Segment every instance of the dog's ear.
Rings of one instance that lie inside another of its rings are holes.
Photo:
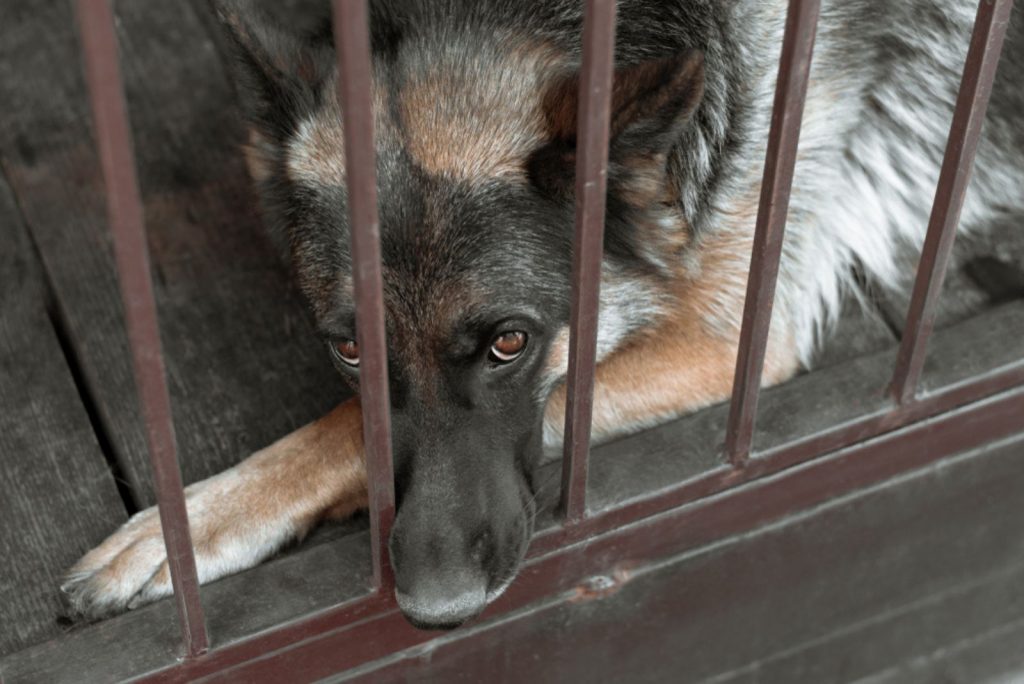
[[[633,173],[649,178],[654,174],[665,173],[668,152],[690,120],[703,95],[704,78],[703,55],[699,51],[691,50],[667,57],[618,68],[614,74],[610,122],[609,159],[610,173],[622,176]],[[570,191],[574,173],[576,136],[579,107],[579,73],[561,77],[546,90],[542,105],[550,143],[531,160],[529,171],[536,183],[558,193]]]
[[[279,141],[283,140],[292,132],[301,114],[315,107],[317,91],[331,72],[333,53],[328,43],[305,40],[288,32],[271,20],[249,0],[209,0],[211,5],[228,38],[233,55],[231,66],[232,75],[247,116],[263,136]]]

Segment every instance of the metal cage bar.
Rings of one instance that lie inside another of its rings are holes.
[[[357,339],[360,351],[360,396],[363,416],[374,583],[382,591],[391,587],[393,579],[388,560],[388,539],[395,512],[388,378],[380,240],[376,185],[368,11],[366,0],[333,0],[334,31],[338,64],[338,96],[343,118],[347,193],[356,304]]]
[[[616,0],[587,0],[583,33],[583,56],[579,88],[579,97],[575,201],[575,229],[573,259],[569,349],[565,421],[561,508],[567,520],[578,521],[585,516],[587,477],[594,389],[600,288],[603,250],[611,101],[614,61]]]
[[[587,0],[580,96],[576,236],[573,276],[573,308],[562,503],[569,519],[581,522],[540,535],[531,548],[530,557],[553,565],[547,573],[535,572],[523,580],[512,608],[551,593],[556,583],[545,584],[568,545],[643,520],[703,497],[1012,388],[1024,381],[1024,369],[1019,365],[829,429],[774,448],[740,471],[721,466],[702,477],[583,520],[595,358],[615,19],[614,0]],[[141,204],[133,164],[110,7],[106,0],[76,0],[85,58],[136,375],[144,411],[163,527],[187,653],[199,655],[207,644],[176,456],[147,257]],[[339,74],[338,96],[342,106],[362,372],[362,390],[375,576],[378,589],[391,583],[385,543],[394,513],[384,318],[372,124],[372,97],[366,0],[333,0]],[[745,464],[750,448],[820,0],[791,0],[780,66],[738,356],[726,447],[733,465]],[[916,288],[912,311],[893,385],[898,396],[913,397],[940,286],[1013,0],[981,0]],[[266,672],[268,651],[277,657],[341,652],[334,644],[352,637],[344,628],[375,630],[375,620],[386,630],[389,607],[378,593],[271,629],[156,673],[151,678],[169,682],[211,673],[237,677],[239,664]],[[970,416],[953,419],[952,426],[972,425],[976,415],[1017,416],[1020,392],[998,400],[998,407],[972,407]],[[867,479],[906,469],[887,457],[883,466],[858,470]],[[937,456],[901,448],[892,453],[914,453],[910,462],[930,462]],[[863,454],[841,456],[851,475]],[[362,654],[345,649],[343,657],[357,663]]]
[[[190,658],[208,650],[208,639],[199,592],[199,585],[179,464],[152,284],[142,204],[135,170],[130,131],[124,99],[113,13],[108,0],[76,0],[75,7],[80,30],[86,77],[106,190],[107,206],[135,379],[144,421],[160,519],[185,651]]]
[[[733,465],[740,466],[749,458],[772,313],[803,112],[820,8],[820,0],[790,0],[777,82],[743,315],[743,319],[725,445],[726,456]]]
[[[890,391],[899,403],[907,403],[915,398],[925,359],[928,340],[933,327],[942,285],[948,266],[962,209],[973,168],[973,164],[1014,0],[980,0],[940,175],[905,326],[890,387]]]

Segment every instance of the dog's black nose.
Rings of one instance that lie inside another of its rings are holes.
[[[478,581],[474,577],[467,583],[465,578],[452,582],[430,581],[421,581],[407,592],[396,589],[395,596],[400,609],[413,625],[422,629],[453,629],[483,611],[487,604],[486,580],[481,576]]]

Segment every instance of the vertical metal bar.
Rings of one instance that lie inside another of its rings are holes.
[[[208,640],[199,593],[199,586],[177,453],[151,278],[142,206],[137,181],[119,64],[113,13],[107,0],[76,0],[76,13],[80,29],[87,81],[107,196],[107,206],[133,364],[133,370],[145,424],[160,518],[185,650],[190,658],[208,650]]]
[[[393,582],[388,557],[388,538],[394,518],[394,487],[391,440],[380,239],[376,186],[368,12],[366,0],[333,0],[334,31],[338,62],[338,95],[343,117],[346,174],[356,305],[357,340],[360,351],[360,395],[363,414],[374,578],[377,588],[389,590]]]
[[[914,399],[923,367],[928,340],[932,330],[943,281],[949,262],[963,204],[973,168],[973,164],[1014,0],[980,0],[978,10],[929,223],[890,389],[897,401],[903,404]]]
[[[616,0],[587,0],[583,32],[583,51],[579,95],[575,205],[575,231],[572,276],[572,291],[561,506],[567,521],[578,521],[585,516],[587,473],[591,430],[600,286],[603,249],[611,98],[614,58]]]
[[[776,89],[750,267],[725,446],[726,455],[733,465],[740,466],[749,458],[770,324],[803,112],[820,8],[820,0],[791,0],[789,5]]]

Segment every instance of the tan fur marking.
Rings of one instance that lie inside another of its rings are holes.
[[[350,400],[316,421],[301,428],[253,455],[237,467],[239,477],[223,480],[224,496],[218,499],[218,514],[193,532],[197,548],[215,548],[246,528],[288,520],[292,521],[296,535],[301,537],[318,521],[338,510],[354,511],[366,498],[366,479],[362,445],[361,412],[358,400]]]
[[[639,208],[646,208],[657,202],[670,202],[673,195],[679,194],[670,190],[671,184],[666,172],[667,160],[666,156],[661,154],[629,159],[630,175],[628,181],[620,190],[620,198],[632,206]]]
[[[366,482],[361,435],[361,410],[357,399],[343,404],[323,418],[300,429],[227,471],[187,487],[185,493],[200,582],[206,582],[252,566],[276,552],[281,546],[306,534],[316,522],[326,517],[345,515],[366,504]],[[75,609],[94,615],[136,606],[172,593],[158,510],[152,507],[136,515],[98,547],[81,559],[69,572],[64,587]]]
[[[726,399],[730,395],[734,375],[750,245],[749,237],[726,233],[701,243],[698,263],[681,276],[675,295],[677,304],[658,325],[639,334],[613,353],[598,366],[596,373],[593,431],[596,439],[606,439],[616,434],[636,430]],[[774,330],[785,330],[785,326],[774,326],[766,357],[763,383],[774,384],[790,377],[799,367],[795,347],[785,333],[775,335]],[[565,405],[565,386],[554,392],[548,405],[545,420],[549,430],[561,434]]]
[[[248,143],[243,146],[243,152],[250,176],[257,184],[264,182],[272,176],[273,170],[273,156],[271,143],[255,128],[250,126]]]
[[[340,117],[319,115],[300,124],[297,134],[290,146],[287,158],[287,174],[293,182],[302,182],[313,185],[329,185],[344,186],[346,180],[344,134]]]
[[[547,357],[544,368],[544,375],[547,377],[554,377],[564,374],[568,363],[570,328],[567,326],[561,329],[555,336],[550,344]]]
[[[464,56],[458,53],[435,55],[429,70],[411,74],[398,96],[401,125],[405,135],[406,148],[421,166],[430,173],[471,180],[499,177],[523,177],[525,159],[546,137],[543,111],[537,95],[541,90],[543,76],[550,71],[552,59],[551,50],[542,45],[523,48],[521,38],[518,46],[509,55],[484,57],[472,64],[466,64]]]
[[[308,185],[344,186],[346,181],[344,133],[341,110],[335,98],[327,98],[325,105],[319,109],[313,117],[300,123],[296,135],[289,145],[286,156],[286,171],[292,182],[302,182]],[[382,136],[387,126],[385,115],[388,105],[388,94],[374,82],[373,86],[374,136]],[[325,92],[335,92],[334,81],[324,86]]]
[[[255,506],[250,501],[243,507],[248,515],[279,515],[289,508],[303,524],[310,526],[330,511],[346,508],[353,510],[366,496],[366,474],[363,453],[361,406],[356,398],[342,404],[320,419],[294,432],[251,458],[252,477],[257,485],[258,495],[264,498],[264,504]]]

